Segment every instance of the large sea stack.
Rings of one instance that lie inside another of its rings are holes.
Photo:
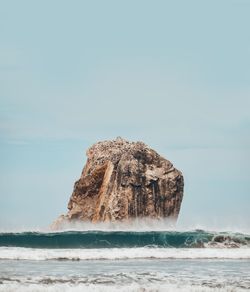
[[[176,221],[179,213],[183,196],[183,192],[184,182],[182,173],[174,167],[172,163],[161,156],[142,142],[130,142],[119,137],[112,141],[105,141],[96,143],[87,150],[87,162],[83,169],[80,179],[75,182],[74,189],[68,204],[68,213],[59,217],[53,226],[58,226],[63,221],[70,221],[77,220],[90,221],[94,223],[99,222],[122,220],[146,217],[157,219],[168,217]]]

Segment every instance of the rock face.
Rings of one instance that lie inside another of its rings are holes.
[[[68,213],[59,217],[59,221],[66,220],[70,221],[76,219],[97,222],[123,220],[140,217],[146,217],[157,218],[170,217],[176,220],[180,210],[183,194],[184,180],[181,172],[174,168],[171,162],[165,159],[153,150],[141,142],[129,142],[119,137],[116,140],[99,142],[95,144],[87,150],[87,161],[79,180],[75,183],[73,192],[68,204]]]

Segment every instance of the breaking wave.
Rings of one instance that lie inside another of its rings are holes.
[[[176,231],[146,231],[142,232],[130,231],[94,231],[68,231],[51,233],[33,232],[9,233],[0,233],[0,247],[16,247],[56,249],[60,249],[73,248],[78,249],[83,248],[87,249],[100,248],[122,248],[145,247],[179,248],[229,248],[250,247],[250,235],[238,233],[220,232],[209,232],[201,230],[189,231],[184,232]]]

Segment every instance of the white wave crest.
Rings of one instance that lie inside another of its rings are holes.
[[[249,223],[236,222],[235,224],[231,224],[227,223],[223,224],[217,221],[213,224],[206,224],[175,222],[168,218],[166,219],[136,218],[128,221],[116,222],[104,222],[94,223],[86,221],[81,221],[77,220],[68,222],[67,221],[62,223],[59,229],[54,229],[50,226],[46,227],[26,228],[28,227],[10,228],[6,228],[0,227],[0,233],[10,233],[33,232],[37,232],[48,233],[52,232],[77,231],[174,231],[181,232],[198,230],[202,230],[208,232],[229,232],[235,233],[250,234]],[[196,222],[200,222],[197,219]]]
[[[183,248],[179,249],[171,248],[155,248],[151,247],[133,248],[86,249],[38,249],[14,247],[0,247],[0,259],[19,260],[92,260],[111,260],[134,259],[151,259],[155,258],[160,259],[250,259],[250,248],[237,248],[233,249],[223,248]]]

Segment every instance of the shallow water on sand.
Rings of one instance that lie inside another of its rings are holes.
[[[1,260],[0,291],[118,291],[196,291],[245,291],[250,289],[250,260],[219,260],[197,259],[193,260],[173,259],[164,260],[154,259],[142,260],[118,260],[68,261],[48,260],[50,261],[10,260]]]

